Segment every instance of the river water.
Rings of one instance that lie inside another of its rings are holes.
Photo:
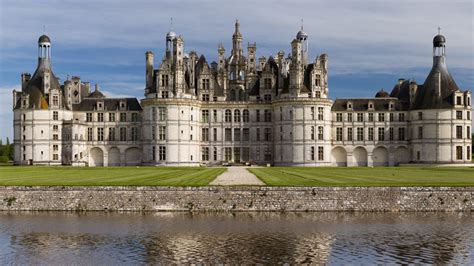
[[[205,264],[259,264],[296,264],[300,263],[357,264],[392,264],[396,263],[423,264],[474,264],[474,214],[468,213],[360,213],[338,212],[298,213],[144,213],[113,213],[93,212],[81,213],[59,212],[0,212],[0,264],[186,264],[190,263]]]

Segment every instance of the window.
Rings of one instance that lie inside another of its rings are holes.
[[[152,120],[155,121],[157,116],[156,115],[156,108],[154,107],[153,106],[151,111],[152,115]]]
[[[202,161],[209,161],[209,147],[202,147]]]
[[[418,139],[422,139],[423,137],[423,127],[421,126],[419,127],[418,128]]]
[[[217,159],[218,156],[217,155],[217,149],[218,148],[214,147],[213,152],[213,160],[216,161],[217,161],[218,157]]]
[[[466,115],[467,119],[466,117],[467,120],[471,120],[471,115],[470,111],[467,111]]]
[[[353,114],[352,113],[348,113],[347,116],[347,120],[348,122],[352,122],[353,120]]]
[[[318,146],[318,159],[319,161],[323,161],[324,159],[324,147],[320,146]]]
[[[104,128],[97,128],[97,140],[100,141],[104,141]]]
[[[240,122],[241,120],[240,114],[240,110],[236,109],[235,111],[234,109],[234,122]]]
[[[57,145],[53,145],[53,151],[58,151],[59,150],[59,146]]]
[[[138,129],[137,127],[132,127],[132,141],[138,141],[139,138]]]
[[[202,115],[202,122],[207,123],[209,122],[209,110],[203,110],[201,111]]]
[[[471,130],[470,126],[467,126],[466,130],[467,134],[467,139],[470,139],[471,137]]]
[[[231,161],[232,159],[232,148],[230,147],[225,147],[224,149],[225,161]]]
[[[316,99],[317,98],[321,98],[321,91],[316,91],[315,94]]]
[[[92,141],[93,139],[93,130],[92,128],[88,128],[87,131],[87,139],[88,141]]]
[[[395,114],[391,113],[389,115],[389,121],[392,122],[394,121],[394,115]]]
[[[264,121],[266,122],[270,122],[272,121],[272,117],[271,110],[266,109],[264,112]]]
[[[260,139],[260,128],[256,128],[256,141],[260,141],[261,137]]]
[[[231,128],[225,128],[225,141],[232,141],[232,133]]]
[[[159,120],[161,121],[165,121],[167,118],[167,111],[166,107],[160,107],[158,108],[159,114]]]
[[[336,127],[336,141],[342,141],[343,130],[342,127],[338,127],[337,129]]]
[[[456,138],[458,139],[462,139],[463,136],[462,131],[462,126],[456,126]]]
[[[241,133],[240,128],[234,128],[234,141],[240,141],[241,139]]]
[[[159,140],[166,140],[166,126],[159,126]]]
[[[378,121],[380,122],[384,122],[385,120],[385,114],[383,113],[378,113]]]
[[[127,114],[125,113],[120,113],[120,122],[126,122],[126,120]]]
[[[394,140],[394,129],[395,128],[391,127],[389,129],[389,140],[392,141]]]
[[[202,94],[202,101],[209,102],[209,94]]]
[[[249,138],[250,133],[249,128],[243,128],[242,131],[242,141],[249,141],[250,137]]]
[[[104,120],[104,114],[102,113],[97,113],[97,121],[99,122],[103,122]]]
[[[462,120],[462,111],[456,111],[456,119],[461,120]]]
[[[58,117],[58,113],[59,112],[55,111],[53,113],[53,120],[59,120]]]
[[[201,133],[201,137],[202,141],[209,141],[209,128],[202,128],[201,131],[202,131]]]
[[[109,122],[115,122],[115,113],[109,113]]]
[[[315,108],[313,107],[311,107],[311,120],[315,120]]]
[[[320,121],[324,119],[324,111],[323,107],[318,107],[318,120],[320,120]]]
[[[264,151],[264,160],[267,161],[271,161],[272,157],[272,152],[271,148],[265,148]]]
[[[86,113],[86,122],[92,122],[92,113]]]
[[[156,128],[157,127],[153,126],[151,128],[151,139],[154,140],[156,139]]]
[[[363,122],[363,113],[357,113],[357,122]]]
[[[161,161],[165,161],[166,159],[166,146],[159,146],[159,160]]]
[[[271,97],[272,99],[271,94],[265,94],[264,97],[264,101],[268,102],[271,101]]]
[[[315,127],[313,126],[311,126],[311,140],[315,140]],[[281,127],[280,130],[281,131],[282,131]]]
[[[162,75],[161,78],[162,78],[161,81],[161,86],[163,87],[168,86],[168,75]]]
[[[342,113],[336,113],[336,121],[338,122],[342,122]]]
[[[422,112],[418,112],[418,120],[423,120],[423,113]]]
[[[55,161],[59,160],[58,154],[53,154],[53,160],[57,160]]]
[[[405,128],[402,127],[398,129],[398,140],[403,141],[405,140]]]
[[[127,139],[127,131],[125,127],[121,127],[120,130],[120,141],[126,141]]]
[[[310,155],[310,160],[313,160],[314,162],[315,158],[315,147],[313,146],[311,146]]]
[[[324,137],[323,134],[324,136],[323,131],[323,126],[318,126],[318,140],[323,140]]]
[[[53,125],[53,131],[58,131],[59,129],[58,125]],[[25,127],[23,127],[23,130],[25,130]]]
[[[468,146],[466,148],[467,152],[466,150],[466,158],[467,160],[471,160],[471,148],[472,147]]]
[[[225,122],[231,122],[232,120],[232,115],[231,110],[227,110],[229,109],[225,110]]]
[[[348,141],[352,141],[353,139],[353,129],[351,128],[347,128],[347,139]]]
[[[156,147],[154,146],[152,146],[152,160],[155,161],[156,161]]]
[[[374,122],[374,113],[370,113],[369,112],[368,117],[369,122]]]
[[[264,81],[264,88],[267,90],[271,90],[272,86],[272,79],[270,78],[265,78]]]
[[[256,122],[260,122],[260,110],[256,110]]]
[[[398,117],[399,122],[404,122],[405,120],[405,114],[403,113],[399,113],[399,119]]]
[[[320,87],[321,85],[321,76],[318,74],[317,73],[315,80],[315,85],[316,87]]]
[[[357,141],[363,141],[364,139],[364,128],[360,127],[358,127],[357,130]]]
[[[462,104],[462,100],[461,96],[457,96],[456,99],[456,103],[457,105],[461,105]]]
[[[456,146],[456,159],[458,160],[462,160],[463,158],[463,147],[461,146]]]
[[[130,118],[132,118],[132,122],[138,122],[139,120],[139,118],[138,113],[132,113],[132,117]]]
[[[110,141],[115,141],[115,128],[109,128],[109,132],[108,139]]]
[[[53,95],[53,106],[59,106],[59,97],[55,95],[54,97]]]
[[[374,141],[374,129],[373,127],[369,127],[368,130],[368,140],[370,141]]]
[[[380,141],[384,141],[385,139],[385,128],[380,127],[379,129],[378,127],[378,140]]]
[[[161,94],[161,98],[169,98],[169,92],[167,91],[162,91]]]
[[[243,122],[249,122],[250,118],[249,120],[249,111],[248,109],[244,109],[243,112]]]
[[[213,110],[213,122],[217,122],[218,118],[217,120],[217,110]]]
[[[208,79],[202,79],[202,86],[203,90],[209,90],[210,86],[210,80]],[[209,101],[209,95],[207,95],[207,101]]]
[[[266,141],[270,141],[272,140],[271,133],[271,128],[265,128],[264,131],[264,140]]]

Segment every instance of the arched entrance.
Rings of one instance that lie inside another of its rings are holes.
[[[373,166],[387,166],[389,165],[388,150],[384,147],[380,146],[375,149],[374,149],[372,157],[373,159]]]
[[[114,147],[110,149],[108,153],[108,165],[111,166],[120,166],[120,152],[118,148]]]
[[[130,166],[134,166],[142,164],[141,163],[141,150],[135,147],[134,147],[126,150],[125,155],[125,159],[126,165]]]
[[[401,146],[397,148],[395,152],[395,164],[398,165],[401,163],[409,163],[411,159],[410,156],[409,150],[405,147]]]
[[[367,166],[367,151],[362,147],[356,147],[353,152],[354,162],[355,166]]]
[[[91,149],[89,153],[89,166],[95,167],[98,166],[103,166],[103,157],[104,157],[102,149],[98,148],[99,147],[95,147]]]
[[[340,147],[335,147],[337,148],[332,149],[331,154],[332,162],[337,166],[347,166],[347,154],[344,148]]]

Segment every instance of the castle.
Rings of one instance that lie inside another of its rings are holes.
[[[308,58],[308,35],[301,29],[291,43],[291,53],[287,57],[282,50],[274,56],[256,58],[256,43],[248,43],[245,56],[240,25],[237,20],[232,38],[232,49],[228,57],[222,44],[217,47],[218,61],[209,64],[204,56],[192,51],[185,53],[183,37],[171,31],[166,36],[166,53],[155,69],[154,53],[146,52],[146,75],[145,98],[139,101],[135,98],[105,98],[97,85],[91,92],[90,84],[75,76],[61,84],[51,69],[51,40],[44,34],[38,39],[38,66],[32,77],[28,72],[21,75],[21,91],[13,91],[15,164],[24,165],[124,166],[129,165],[220,165],[224,163],[242,163],[302,166],[394,166],[405,163],[471,163],[471,92],[459,89],[446,67],[445,37],[439,34],[433,38],[433,67],[422,85],[412,80],[399,79],[390,93],[381,90],[372,98],[329,99],[328,82],[328,56],[322,53],[312,61]]]

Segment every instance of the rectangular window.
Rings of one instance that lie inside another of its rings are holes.
[[[260,137],[261,133],[260,135],[260,128],[256,128],[256,141],[260,141],[261,138]]]
[[[133,127],[132,130],[132,141],[138,141],[139,137],[138,129],[137,127]]]
[[[338,127],[337,129],[336,127],[336,141],[342,141],[343,135],[343,131],[342,127]]]
[[[225,122],[232,122],[232,115],[231,110],[225,110]]]
[[[217,154],[217,149],[218,148],[214,147],[213,152],[213,160],[216,161],[219,159],[216,157],[218,157]]]
[[[364,128],[359,127],[358,129],[357,127],[357,141],[363,141],[364,139]]]
[[[157,127],[153,126],[151,128],[151,139],[154,140],[156,139],[156,128]]]
[[[264,81],[264,88],[267,90],[271,90],[272,86],[272,79],[270,78],[265,78]]]
[[[109,128],[109,133],[108,140],[111,141],[115,141],[115,128]]]
[[[351,128],[347,128],[347,139],[348,141],[352,141],[353,139],[353,129]]]
[[[316,99],[317,98],[321,98],[321,91],[316,91],[315,94]]]
[[[53,96],[53,106],[59,106],[59,97],[57,96]]]
[[[92,128],[88,128],[87,131],[87,139],[88,141],[92,141],[93,139],[93,130]]]
[[[209,161],[209,147],[202,147],[202,161]]]
[[[53,125],[53,131],[58,131],[59,129],[58,125]],[[23,127],[24,132],[25,131],[25,127]]]
[[[463,147],[461,146],[456,146],[456,159],[459,160],[463,160]]]
[[[318,126],[318,140],[323,140],[324,138],[324,131],[323,126]]]
[[[242,131],[242,141],[249,141],[250,137],[249,138],[250,133],[249,132],[249,128],[243,128]]]
[[[265,148],[264,151],[264,160],[267,161],[271,161],[272,157],[272,152],[271,148]]]
[[[311,126],[311,140],[315,140],[315,127],[313,126]],[[280,127],[280,131],[283,131],[281,129]]]
[[[239,122],[241,121],[240,110],[236,109],[235,111],[234,109],[234,122]]]
[[[391,113],[389,115],[389,121],[392,122],[394,121],[394,115],[395,114]]]
[[[163,87],[168,86],[169,82],[168,84],[168,75],[163,75],[162,74],[161,79],[162,77],[161,82],[162,80],[161,85]]]
[[[151,114],[152,112],[152,121],[156,121],[157,114],[156,111],[156,107],[152,107]]]
[[[456,111],[456,119],[461,120],[462,120],[462,111]]]
[[[232,129],[230,128],[225,128],[225,141],[232,141]]]
[[[201,111],[202,115],[202,122],[207,123],[209,122],[209,110],[203,110]]]
[[[379,129],[378,127],[378,140],[380,141],[384,141],[385,139],[385,128],[380,127]]]
[[[225,147],[224,149],[225,161],[231,161],[232,159],[232,148],[230,147]]]
[[[315,85],[316,87],[320,87],[321,85],[321,76],[318,74],[317,73],[315,80]]]
[[[470,111],[467,111],[466,116],[467,116],[467,120],[471,120],[471,115]]]
[[[467,135],[467,139],[471,139],[471,127],[469,126],[468,125],[466,131]]]
[[[202,79],[202,86],[203,90],[209,90],[210,86],[210,80],[208,79]],[[208,94],[207,101],[209,101],[209,96]]]
[[[210,99],[209,94],[202,94],[202,101],[207,102],[209,102]]]
[[[166,140],[166,126],[159,126],[159,140]]]
[[[403,141],[405,140],[405,128],[402,127],[398,129],[398,140]]]
[[[159,146],[159,160],[161,161],[165,161],[166,159],[166,146]]]
[[[462,130],[463,132],[462,127],[463,126],[456,126],[456,138],[458,139],[462,139],[463,137]]]
[[[92,122],[92,113],[86,113],[86,122]]]
[[[336,113],[336,121],[338,122],[342,122],[342,120],[343,114],[341,113]]]
[[[56,111],[54,111],[53,114],[53,120],[59,120],[58,116],[58,112]]]
[[[322,107],[318,107],[318,120],[322,121],[324,118],[324,108]]]
[[[115,122],[115,113],[109,113],[109,122]]]
[[[462,100],[461,96],[457,96],[456,99],[456,103],[457,105],[461,105],[462,104]]]
[[[264,101],[268,102],[271,101],[271,97],[272,99],[271,94],[265,94],[264,97]]]
[[[126,122],[126,120],[127,114],[125,113],[120,113],[120,122]]]
[[[310,155],[310,160],[314,161],[315,159],[315,147],[313,146],[311,146]]]
[[[318,159],[319,161],[323,161],[324,159],[324,147],[320,146],[318,146]]]
[[[369,127],[368,130],[368,140],[370,141],[374,141],[374,129],[373,127]]]
[[[418,112],[418,120],[423,120],[423,113],[422,112]]]
[[[209,141],[209,128],[202,128],[201,131],[202,131],[201,133],[201,137],[202,141],[207,141],[205,142]]]
[[[370,113],[369,112],[368,117],[369,122],[373,122],[374,120],[374,113]]]
[[[260,122],[260,110],[256,110],[256,122]]]
[[[97,121],[99,122],[103,122],[104,120],[104,114],[102,113],[97,113]]]
[[[213,122],[217,122],[218,121],[217,116],[217,110],[213,110]]]
[[[264,121],[267,122],[271,122],[272,120],[272,115],[271,110],[268,110],[268,109],[264,111]]]
[[[103,141],[104,139],[104,128],[97,128],[97,140],[99,141]]]
[[[213,128],[213,140],[216,141],[217,141],[217,134],[218,136],[217,132],[217,128]]]
[[[264,131],[264,140],[266,141],[270,141],[272,140],[271,133],[271,128],[265,128]]]
[[[384,122],[385,120],[385,114],[383,113],[378,113],[378,121],[380,122]]]
[[[348,113],[347,116],[347,120],[348,122],[352,122],[353,120],[353,114],[352,113]]]
[[[357,113],[357,122],[363,122],[363,113]]]
[[[394,129],[395,128],[391,127],[389,129],[389,140],[392,141],[394,140]]]
[[[53,151],[58,151],[59,150],[59,146],[57,145],[53,145]]]
[[[158,108],[159,112],[159,120],[162,121],[166,121],[167,117],[167,111],[166,107],[160,107]]]
[[[404,122],[405,120],[405,114],[403,113],[399,113],[399,120],[398,118],[399,122]]]
[[[241,133],[240,128],[234,128],[234,141],[240,141],[241,139]]]
[[[59,160],[59,158],[58,154],[53,154],[53,160],[57,160],[55,161]]]
[[[120,130],[120,141],[126,141],[127,139],[127,131],[125,127],[121,127]]]
[[[132,122],[138,122],[139,121],[139,117],[138,113],[132,113],[132,117],[130,118],[132,118]]]
[[[418,139],[422,139],[423,137],[423,127],[421,126],[419,127],[418,128]]]
[[[238,148],[234,147],[234,161],[240,161],[240,148]]]
[[[472,147],[468,146],[466,148],[467,152],[466,150],[466,158],[467,160],[471,160],[471,148]]]

